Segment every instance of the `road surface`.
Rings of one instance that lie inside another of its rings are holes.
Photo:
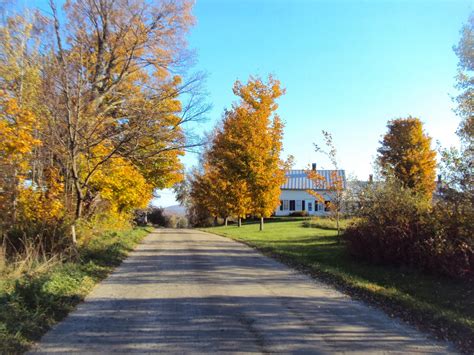
[[[175,230],[165,229],[156,231],[145,238],[143,242],[109,277],[96,287],[83,303],[62,322],[47,333],[32,352],[41,353],[67,352],[102,353],[130,352],[149,353],[165,352],[170,353],[249,352],[253,353],[296,352],[321,354],[342,352],[363,353],[445,353],[454,351],[448,344],[435,342],[413,328],[392,319],[381,312],[351,299],[330,287],[311,279],[271,259],[244,245],[225,238],[193,230]]]

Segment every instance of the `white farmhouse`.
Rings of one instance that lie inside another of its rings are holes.
[[[287,216],[294,212],[305,211],[310,215],[324,215],[328,213],[327,205],[331,199],[331,194],[326,188],[326,183],[320,183],[316,184],[308,178],[305,170],[289,170],[286,174],[287,181],[281,186],[280,205],[275,212],[275,216]],[[320,175],[324,177],[325,181],[331,181],[331,177],[335,170],[316,170],[316,164],[312,163],[312,168]],[[324,204],[306,191],[310,189],[318,192],[325,200]],[[337,175],[343,179],[345,187],[345,170],[337,170]]]

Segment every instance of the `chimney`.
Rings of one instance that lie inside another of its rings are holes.
[[[373,175],[371,174],[369,174],[369,183],[372,183],[373,181]]]
[[[317,165],[316,163],[312,163],[312,171],[316,171]]]

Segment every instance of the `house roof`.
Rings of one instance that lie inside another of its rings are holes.
[[[343,178],[344,188],[346,183],[345,170],[317,170],[315,171],[325,179],[317,183],[316,183],[309,179],[306,173],[308,170],[290,170],[286,172],[287,181],[282,185],[281,184],[281,189],[290,190],[306,190],[310,189],[317,190],[322,190],[326,189],[326,182],[331,182],[333,173],[336,172],[338,176]]]

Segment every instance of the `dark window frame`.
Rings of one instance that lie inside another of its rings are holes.
[[[296,200],[289,200],[289,211],[295,211],[296,209]]]

